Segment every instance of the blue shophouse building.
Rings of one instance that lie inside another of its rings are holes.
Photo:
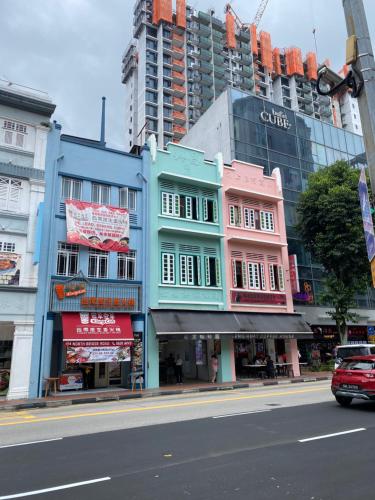
[[[130,350],[131,361],[119,362],[96,362],[83,364],[83,369],[87,367],[85,380],[90,388],[128,385],[131,367],[136,366],[138,370],[144,370],[145,349],[147,345],[144,334],[147,330],[145,310],[147,300],[144,280],[147,275],[147,188],[149,153],[147,146],[138,156],[107,147],[104,138],[104,120],[103,116],[101,139],[97,141],[62,134],[60,125],[55,122],[48,136],[46,166],[46,193],[40,234],[39,277],[30,385],[30,397],[40,397],[43,393],[47,378],[65,376],[64,383],[69,388],[66,374],[73,374],[69,379],[74,388],[74,371],[82,370],[82,364],[78,365],[77,360],[69,357],[64,339],[64,316],[91,317],[103,319],[116,317],[116,322],[119,318],[135,338]],[[99,250],[67,242],[65,199],[78,200],[129,209],[129,252],[125,253]]]

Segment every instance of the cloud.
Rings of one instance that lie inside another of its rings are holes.
[[[54,116],[63,126],[63,132],[96,139],[100,135],[100,121],[101,95],[107,96],[107,138],[110,143],[124,144],[125,112],[124,87],[121,83],[121,57],[132,35],[133,0],[1,0],[0,37],[0,75],[14,82],[47,91],[58,106]],[[315,26],[320,60],[330,58],[334,67],[339,68],[343,62],[346,31],[341,0],[270,0],[259,28],[270,31],[274,47],[300,46],[304,53],[315,48],[312,30]],[[258,1],[233,0],[232,4],[243,22],[251,22],[255,14]],[[190,0],[189,4],[201,10],[206,10],[215,4],[216,16],[223,19],[226,0]],[[365,5],[372,38],[375,32],[375,1],[366,0]]]

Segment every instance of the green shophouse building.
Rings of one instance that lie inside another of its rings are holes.
[[[183,362],[184,380],[194,380],[209,381],[211,355],[216,352],[219,359],[218,382],[232,380],[231,353],[232,339],[220,338],[210,323],[210,313],[225,310],[225,274],[224,269],[222,203],[222,162],[220,156],[213,162],[204,161],[204,152],[170,143],[165,150],[157,150],[153,136],[150,141],[152,159],[149,183],[149,256],[148,299],[149,311],[147,343],[147,387],[152,388],[164,383],[174,383],[174,378],[167,360],[171,354],[175,360],[180,356]]]

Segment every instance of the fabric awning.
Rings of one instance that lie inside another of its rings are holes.
[[[131,344],[134,340],[130,315],[118,313],[102,313],[86,312],[84,313],[62,313],[63,339],[66,345],[81,346],[126,346]]]
[[[274,313],[211,311],[169,310],[162,310],[151,310],[151,315],[157,335],[176,335],[180,336],[191,335],[231,335],[237,338],[245,338],[249,337],[313,339],[313,333],[300,314]]]

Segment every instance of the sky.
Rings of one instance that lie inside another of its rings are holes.
[[[124,97],[125,88],[121,81],[121,70],[122,56],[132,36],[132,15],[134,0],[0,0],[0,78],[48,92],[57,107],[53,118],[63,125],[63,133],[94,139],[99,139],[101,96],[107,96],[106,135],[107,143],[119,147],[124,143],[125,114]],[[312,31],[315,27],[319,60],[331,59],[333,69],[338,70],[344,64],[345,52],[346,28],[341,0],[270,0],[258,28],[271,32],[273,46],[283,47],[298,46],[305,53],[315,48]],[[260,0],[232,0],[231,4],[243,22],[252,22]],[[216,16],[223,19],[224,7],[228,0],[186,0],[189,5],[204,11],[214,6]],[[375,0],[364,0],[371,38],[375,46]]]

